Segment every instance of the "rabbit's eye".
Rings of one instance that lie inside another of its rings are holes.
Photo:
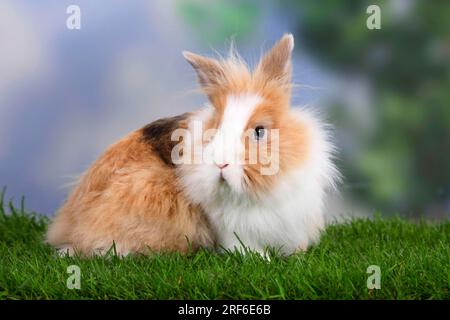
[[[260,140],[264,137],[266,133],[266,129],[262,126],[257,126],[255,129],[254,135],[255,133],[255,138],[256,140]]]

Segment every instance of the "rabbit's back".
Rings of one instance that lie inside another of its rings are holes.
[[[212,245],[213,241],[208,225],[200,209],[186,200],[176,183],[175,171],[170,161],[171,142],[169,133],[185,118],[181,116],[158,120],[130,134],[109,148],[86,172],[65,203],[60,209],[56,218],[49,228],[47,235],[48,242],[56,247],[74,249],[84,254],[102,253],[109,249],[114,242],[117,252],[124,255],[130,252],[141,252],[149,248],[153,250],[173,250],[186,252],[189,245],[193,248]]]

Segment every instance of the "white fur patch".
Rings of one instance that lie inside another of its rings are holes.
[[[203,163],[197,168],[196,175],[197,184],[201,184],[207,181],[216,187],[212,189],[208,188],[209,192],[216,189],[226,192],[227,189],[231,189],[231,191],[238,194],[243,192],[243,183],[242,178],[243,174],[242,161],[244,151],[244,146],[242,142],[242,137],[248,121],[261,99],[260,97],[253,95],[248,94],[237,96],[232,95],[227,98],[227,102],[222,119],[222,122],[218,128],[211,142],[205,145],[202,150]],[[218,168],[227,163],[227,167],[222,170]],[[221,174],[224,182],[220,184]]]
[[[232,95],[227,97],[227,102],[223,116],[222,121],[212,142],[206,146],[205,151],[206,157],[211,156],[216,164],[238,164],[244,150],[244,147],[241,140],[244,130],[249,119],[253,113],[257,104],[261,102],[261,98],[255,95],[244,95],[236,96]]]

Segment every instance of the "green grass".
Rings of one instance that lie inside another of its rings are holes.
[[[319,245],[310,249],[307,253],[301,253],[285,258],[273,255],[269,263],[253,253],[243,256],[236,253],[219,254],[203,251],[185,256],[177,254],[164,254],[147,257],[137,256],[120,259],[112,254],[108,257],[85,259],[64,257],[60,258],[53,249],[43,244],[42,239],[48,223],[47,218],[26,212],[23,207],[16,209],[10,203],[7,211],[2,199],[0,206],[0,299],[450,299],[450,223],[431,224],[426,222],[414,223],[397,218],[368,220],[358,219],[345,224],[329,226],[324,234]],[[381,290],[368,290],[366,285],[368,276],[366,272],[369,265],[378,265],[381,269]],[[71,265],[78,265],[81,270],[81,290],[67,289],[66,284],[68,276],[67,267]]]

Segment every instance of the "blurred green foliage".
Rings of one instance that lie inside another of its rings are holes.
[[[261,13],[261,9],[257,2],[253,1],[218,0],[209,2],[198,0],[178,0],[177,5],[177,10],[182,19],[194,30],[197,35],[201,36],[203,42],[213,45],[223,45],[224,39],[230,40],[230,37],[243,37],[248,36],[251,31],[253,31],[256,24]]]
[[[450,3],[429,1],[344,1],[326,0],[322,1],[286,0],[281,5],[295,22],[297,35],[301,36],[307,48],[299,48],[308,51],[322,63],[338,72],[364,76],[368,78],[374,97],[372,114],[375,118],[375,130],[370,131],[347,122],[349,134],[358,137],[361,149],[356,152],[353,147],[342,150],[341,156],[346,184],[365,182],[364,187],[351,190],[354,195],[375,208],[416,215],[431,214],[441,216],[448,215],[450,171]],[[366,29],[367,7],[375,3],[381,7],[381,30]],[[347,110],[336,101],[333,112],[337,119],[352,119]]]

